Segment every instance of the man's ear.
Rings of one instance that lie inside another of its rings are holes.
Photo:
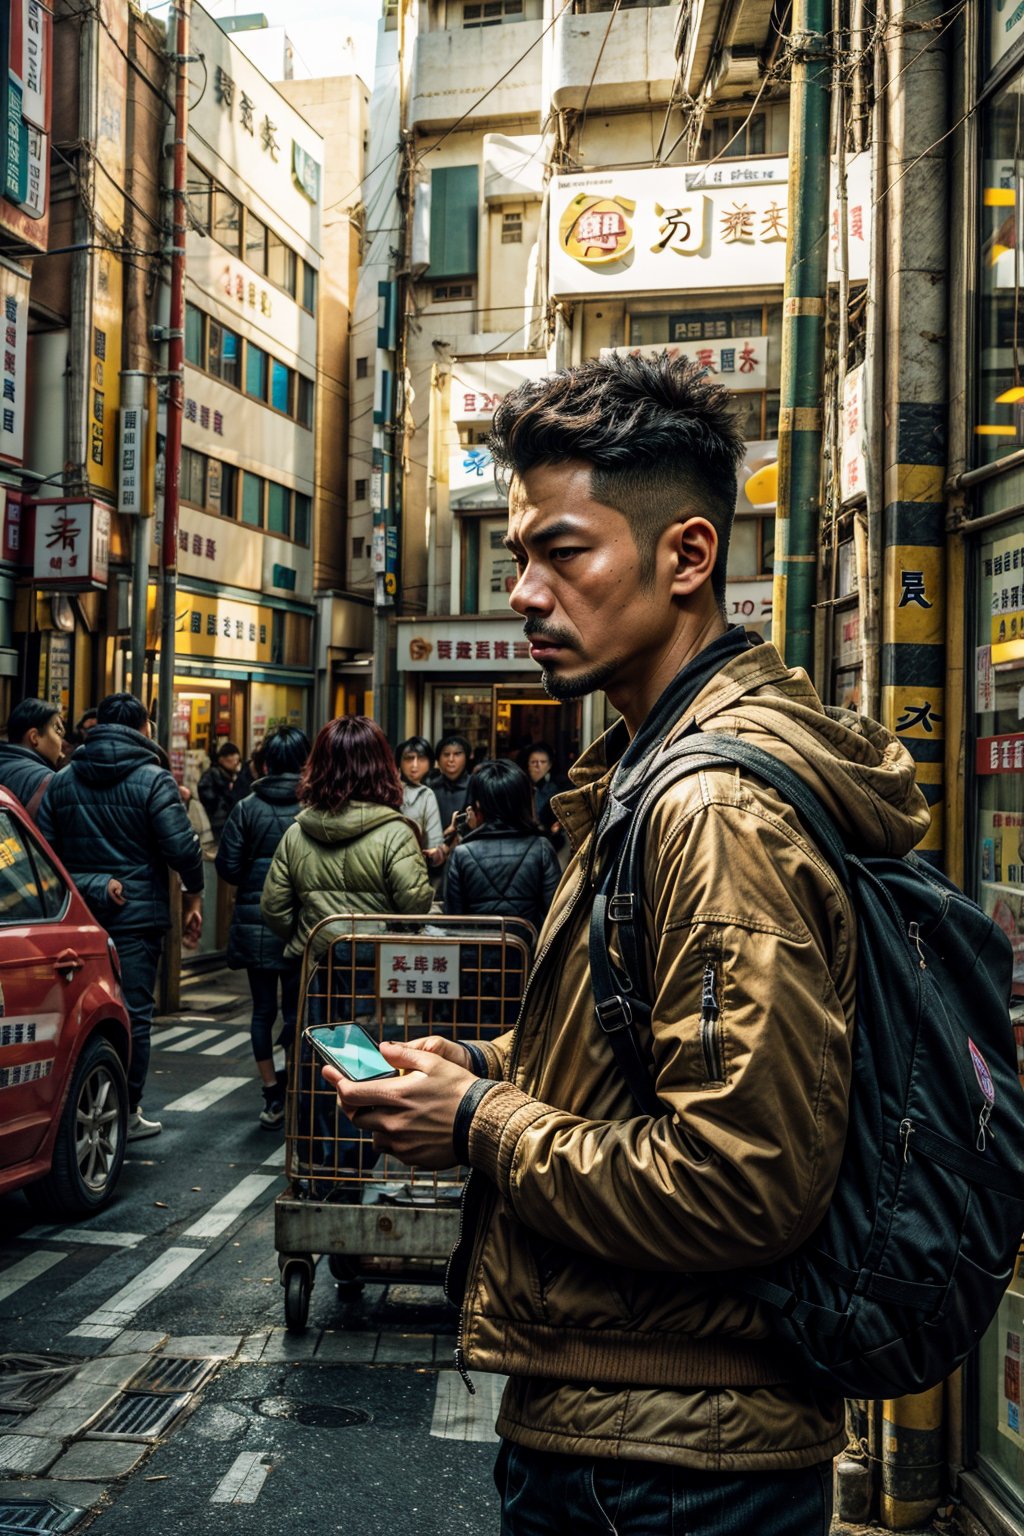
[[[669,539],[669,551],[673,563],[672,596],[692,598],[703,586],[709,586],[718,556],[718,535],[712,523],[707,518],[696,516],[674,524],[666,531]]]

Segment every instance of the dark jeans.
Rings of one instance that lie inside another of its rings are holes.
[[[131,1022],[132,1054],[128,1078],[129,1108],[133,1113],[140,1104],[149,1064],[151,1027],[155,1009],[155,986],[164,937],[163,932],[132,931],[116,933],[114,940],[120,965],[122,990]]]
[[[501,1498],[501,1536],[562,1536],[571,1529],[573,1536],[828,1536],[832,1505],[832,1461],[826,1461],[802,1470],[736,1473],[701,1472],[643,1461],[571,1456],[531,1450],[505,1441],[499,1453],[494,1476]]]
[[[280,991],[280,1010],[284,1023],[278,1042],[287,1053],[294,1038],[297,1016],[301,960],[286,961],[286,969],[281,970],[253,967],[247,967],[247,973],[252,999],[251,1037],[254,1057],[257,1062],[271,1059],[273,1052],[273,1030],[278,1016],[278,997]]]

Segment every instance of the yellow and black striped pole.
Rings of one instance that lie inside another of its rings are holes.
[[[926,1392],[883,1402],[881,1520],[887,1530],[903,1531],[921,1527],[929,1520],[941,1497],[944,1473],[943,1386],[939,1385]]]

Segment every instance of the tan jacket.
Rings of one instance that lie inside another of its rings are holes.
[[[467,1366],[510,1375],[497,1428],[511,1440],[551,1451],[662,1460],[711,1470],[795,1467],[826,1459],[842,1444],[842,1404],[806,1386],[772,1342],[757,1304],[727,1291],[720,1272],[781,1257],[809,1237],[827,1206],[844,1143],[855,984],[855,929],[846,896],[788,805],[761,783],[727,768],[691,775],[663,795],[647,831],[645,921],[654,994],[652,1044],[662,1118],[640,1117],[594,1017],[586,946],[594,877],[591,837],[624,736],[618,726],[587,752],[570,774],[577,789],[558,797],[555,810],[575,849],[545,927],[517,1031],[483,1047],[497,1084],[479,1103],[468,1137],[480,1216],[453,1260],[453,1275],[469,1257],[460,1338]],[[813,787],[841,827],[862,850],[903,854],[920,839],[929,821],[909,754],[889,732],[854,715],[826,716],[803,670],[787,670],[772,645],[760,645],[726,663],[678,725],[735,733],[780,757]],[[722,1081],[713,1081],[700,1027],[702,977],[710,959],[717,977]]]

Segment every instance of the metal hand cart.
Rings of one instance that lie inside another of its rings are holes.
[[[529,922],[514,918],[342,914],[323,919],[310,934],[303,957],[298,1026],[289,1058],[285,1125],[287,1190],[275,1202],[275,1239],[289,1331],[300,1334],[306,1326],[317,1255],[325,1255],[343,1296],[357,1290],[366,1279],[438,1282],[456,1237],[464,1169],[423,1173],[373,1149],[371,1137],[346,1118],[301,1032],[307,1026],[358,1022],[378,1039],[406,1042],[432,1035],[470,1041],[497,1037],[514,1025],[537,935]]]

